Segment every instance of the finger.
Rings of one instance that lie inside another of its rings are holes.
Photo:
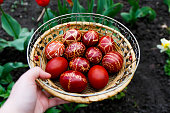
[[[35,67],[33,68],[32,68],[25,73],[24,72],[24,76],[23,74],[24,78],[30,79],[33,80],[38,79],[36,78],[47,79],[51,77],[51,75],[50,74],[44,71],[39,67]]]
[[[49,103],[48,107],[50,108],[54,106],[56,106],[62,104],[71,103],[69,102],[56,97],[49,99]]]

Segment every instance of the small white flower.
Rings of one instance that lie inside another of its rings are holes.
[[[170,49],[170,40],[167,40],[164,38],[159,41],[161,41],[161,45],[157,45],[157,48],[161,50],[160,51],[161,53],[169,49]]]

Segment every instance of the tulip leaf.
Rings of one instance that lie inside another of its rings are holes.
[[[54,107],[50,108],[44,113],[60,113],[62,111],[58,109],[57,109]]]
[[[91,0],[90,4],[89,1],[89,0],[88,1],[88,13],[93,13],[94,4],[94,0]]]
[[[108,8],[108,9],[103,12],[103,16],[104,15],[108,16],[113,17],[117,15],[117,12],[118,14],[123,7],[123,4],[119,3],[117,3],[112,5]]]
[[[97,5],[97,12],[98,14],[102,14],[103,10],[104,10],[104,6],[105,0],[98,0]]]
[[[5,13],[3,13],[1,17],[2,27],[10,36],[14,37],[14,39],[15,39],[19,38],[20,30],[21,32],[21,27],[19,23],[12,17],[9,15]]]

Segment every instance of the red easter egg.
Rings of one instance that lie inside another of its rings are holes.
[[[90,68],[90,64],[88,60],[84,58],[80,57],[78,57],[70,61],[69,65],[71,70],[73,70],[78,71],[83,73],[87,72]]]
[[[113,39],[111,37],[107,36],[103,36],[99,41],[98,46],[100,50],[101,50],[103,54],[105,54],[114,50],[115,50],[115,43]]]
[[[77,42],[81,40],[81,32],[78,30],[76,29],[72,29],[67,31],[66,32],[63,37],[62,39],[64,43],[64,44],[68,45],[74,42]]]
[[[94,66],[89,70],[88,75],[88,79],[92,87],[96,89],[100,89],[104,88],[107,84],[109,79],[109,77],[108,73],[105,68],[99,65],[96,65]]]
[[[62,57],[57,57],[52,59],[47,63],[45,71],[51,74],[51,78],[55,78],[59,76],[68,69],[68,63],[66,59]]]
[[[45,49],[45,54],[48,60],[49,59],[56,57],[62,56],[64,52],[65,48],[64,44],[62,42],[58,41],[53,41],[49,43],[48,43]]]
[[[116,51],[113,51],[108,53],[103,57],[102,62],[103,67],[105,67],[105,68],[108,72],[113,73],[117,72],[122,68],[123,62],[123,57],[120,53]]]
[[[63,88],[68,91],[73,92],[78,92],[78,93],[83,91],[87,86],[87,80],[85,76],[80,72],[71,70],[64,72],[60,77],[60,83]]]
[[[82,56],[84,55],[86,48],[83,44],[82,42],[74,42],[68,46],[65,51],[64,56],[69,60],[71,60],[77,57]]]
[[[91,47],[87,49],[85,55],[88,61],[89,60],[91,63],[96,64],[97,64],[101,61],[102,57],[102,53],[98,48],[94,47]]]
[[[99,37],[98,33],[96,31],[91,30],[87,31],[83,36],[82,39],[83,44],[87,46],[93,46],[98,43]]]

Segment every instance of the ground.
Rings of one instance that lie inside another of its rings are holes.
[[[170,113],[170,78],[165,75],[163,67],[165,63],[167,57],[165,54],[161,54],[156,47],[157,44],[160,44],[160,39],[163,38],[169,39],[169,35],[166,30],[160,27],[165,24],[170,27],[170,13],[168,13],[168,8],[163,2],[163,0],[140,0],[140,6],[150,6],[156,11],[157,15],[156,19],[154,21],[150,22],[145,18],[140,19],[133,27],[125,23],[119,15],[114,18],[121,22],[130,29],[135,36],[139,43],[141,51],[141,58],[140,63],[134,76],[127,88],[126,96],[120,100],[110,100],[110,99],[90,104],[87,107],[77,110],[77,113],[87,113],[85,112],[94,113],[152,113]],[[34,0],[23,0],[27,1],[28,5],[24,6],[19,5],[15,10],[15,12],[11,12],[11,7],[15,0],[5,0],[4,3],[3,8],[18,21],[24,27],[31,29],[34,28],[35,30],[38,26],[37,22],[35,21],[38,17],[42,9],[38,6],[36,4]],[[15,50],[16,49],[6,48],[0,55],[0,63],[3,64],[7,62],[21,61],[27,64],[26,56],[26,52],[22,53]],[[21,69],[12,72],[13,77],[15,82],[21,74],[25,72],[28,68]],[[9,40],[13,39],[7,35],[0,26],[0,37]],[[126,1],[120,0],[114,0],[117,2],[121,2],[125,5],[122,11],[128,11],[130,7]],[[56,5],[56,1],[52,0],[50,4],[52,9],[57,10]],[[86,4],[84,0],[80,0],[81,4]]]

